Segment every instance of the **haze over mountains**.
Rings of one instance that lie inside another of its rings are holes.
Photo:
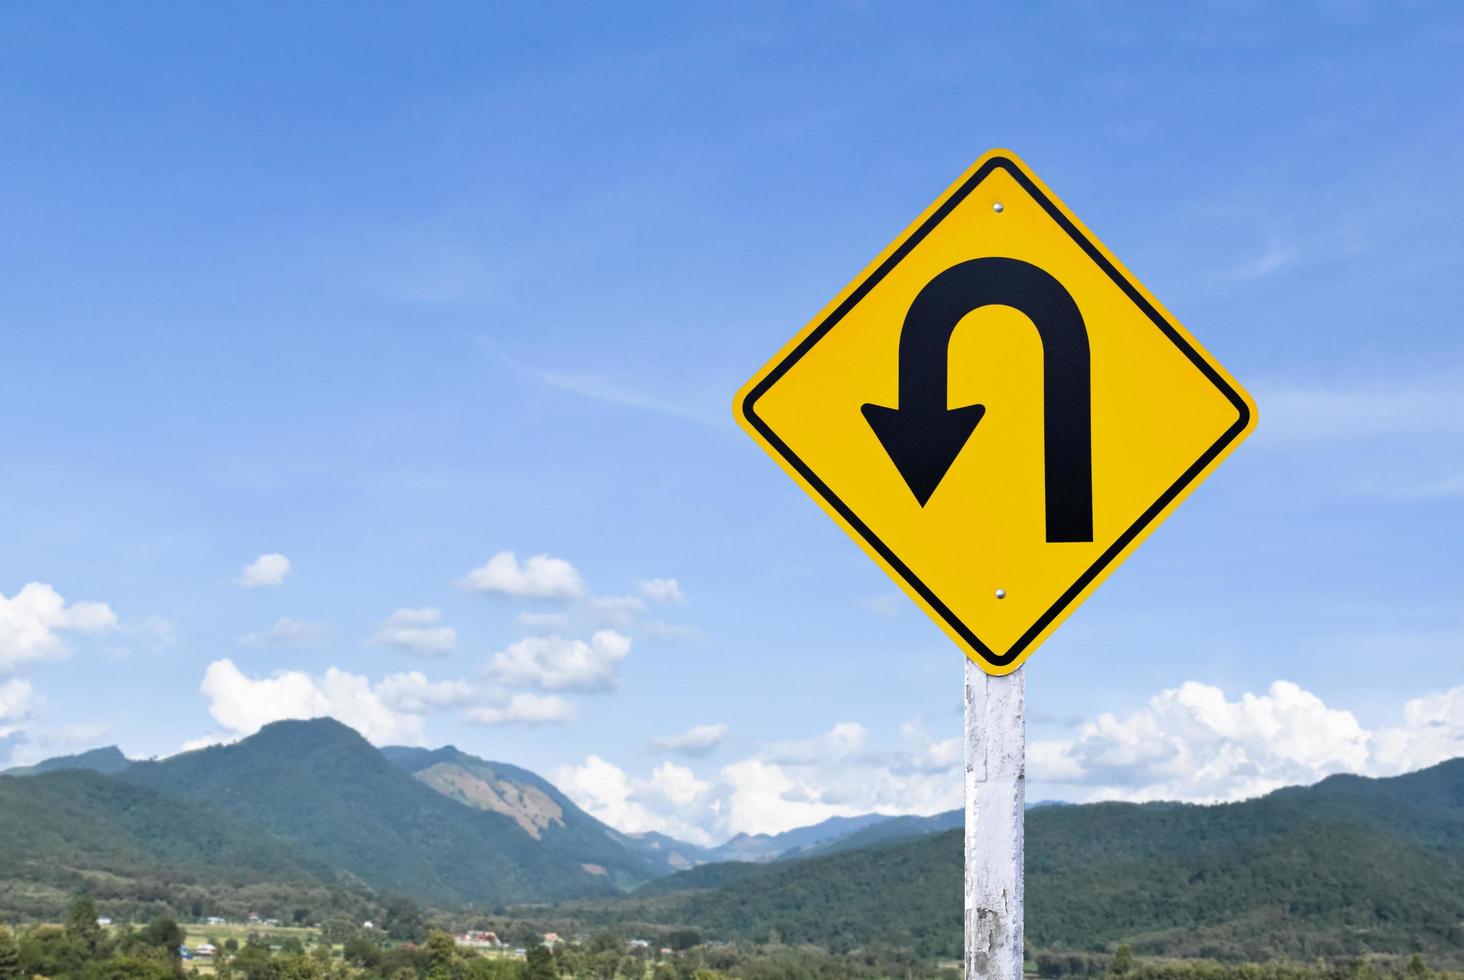
[[[688,924],[715,935],[844,946],[880,941],[946,957],[960,947],[961,815],[843,818],[777,835],[743,835],[708,850],[657,834],[629,835],[601,823],[532,771],[446,749],[378,748],[334,720],[276,722],[247,739],[158,761],[130,762],[114,749],[48,761],[0,780],[0,917],[53,915],[79,890],[126,909],[167,896],[198,911],[274,907],[361,908],[398,894],[434,906],[502,910],[517,903],[568,902],[571,913],[597,919]],[[1241,803],[1212,806],[1110,803],[1036,808],[1027,817],[1028,931],[1034,947],[1099,950],[1125,940],[1143,952],[1256,958],[1421,950],[1464,962],[1464,763],[1463,759],[1390,780],[1341,776]]]

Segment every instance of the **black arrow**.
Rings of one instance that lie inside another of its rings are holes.
[[[863,415],[922,507],[926,504],[985,414],[984,405],[948,408],[949,343],[958,323],[971,312],[990,305],[1010,306],[1027,316],[1038,331],[1043,346],[1044,444],[1047,538],[1049,542],[1092,541],[1091,389],[1089,340],[1080,312],[1068,291],[1047,272],[1025,261],[993,256],[963,262],[939,274],[919,292],[906,315],[899,338],[899,408],[864,404]]]

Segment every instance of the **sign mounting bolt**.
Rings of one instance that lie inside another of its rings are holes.
[[[993,204],[993,212],[1000,213],[1004,211],[1004,206],[1001,202],[997,202]]]
[[[1006,590],[1001,588],[995,589],[995,597],[999,600],[1006,598]]]

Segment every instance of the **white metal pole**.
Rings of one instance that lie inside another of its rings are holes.
[[[965,977],[969,980],[1021,980],[1023,963],[1023,859],[1025,783],[1025,676],[1022,668],[1002,677],[990,676],[965,657]]]

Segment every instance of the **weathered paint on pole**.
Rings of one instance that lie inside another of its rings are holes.
[[[967,658],[965,664],[965,977],[969,980],[1021,980],[1023,964],[1024,818],[1025,784],[1025,669],[1002,676],[991,676]]]

